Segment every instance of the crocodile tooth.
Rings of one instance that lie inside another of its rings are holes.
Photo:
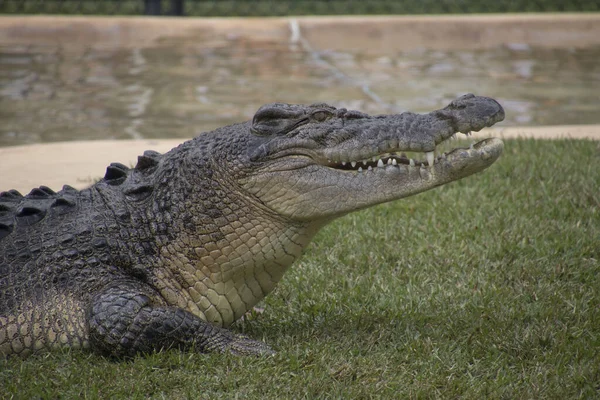
[[[367,160],[362,160],[362,164],[366,166],[368,162]]]
[[[416,166],[415,165],[415,163],[413,159],[411,159],[413,158],[409,159],[409,165],[412,167]]]
[[[378,158],[377,156],[373,156],[372,159],[373,162],[375,162],[379,159]]]
[[[387,165],[392,165],[392,159],[390,158],[388,158],[387,163]]]
[[[358,172],[362,172],[363,171],[362,167],[359,167],[358,170]]]
[[[377,167],[383,167],[384,165],[382,160],[380,158],[377,163]]]
[[[357,165],[356,161],[352,161],[351,164],[351,165],[353,168],[356,167],[356,163]]]
[[[397,163],[396,159],[392,159],[392,165],[396,166],[397,164]]]
[[[368,166],[368,171],[371,171],[373,168],[370,166]]]
[[[429,166],[433,166],[434,164],[435,155],[433,151],[429,151],[431,152],[426,152],[426,156],[427,160]]]
[[[341,163],[342,166],[345,166],[346,164],[345,160],[344,162],[343,160]]]

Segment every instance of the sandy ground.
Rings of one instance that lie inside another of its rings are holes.
[[[58,191],[65,183],[80,189],[86,187],[103,176],[107,165],[116,161],[132,167],[137,163],[137,156],[150,149],[162,152],[168,151],[183,141],[179,139],[166,139],[162,140],[98,141],[65,142],[8,147],[0,148],[0,190],[16,189],[25,194],[34,187],[44,185]],[[527,137],[546,139],[568,138],[600,140],[600,125],[573,125],[575,126],[519,127],[493,128],[474,134],[475,139],[493,136],[506,138]]]

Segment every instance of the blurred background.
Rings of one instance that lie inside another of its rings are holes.
[[[203,0],[0,0],[0,146],[75,140],[102,139],[188,138],[210,129],[249,119],[260,105],[271,102],[305,103],[324,102],[373,114],[409,111],[426,112],[443,107],[457,96],[470,92],[497,98],[507,109],[506,126],[600,124],[600,40],[589,40],[598,19],[588,19],[600,10],[599,0],[505,0],[483,1],[468,0],[280,1],[252,0],[211,1]]]
[[[32,14],[90,14],[113,15],[182,15],[202,17],[211,16],[276,16],[299,15],[350,15],[423,14],[463,13],[511,13],[534,12],[581,12],[600,11],[599,1],[589,0],[371,0],[367,1],[361,0],[0,0],[0,12],[7,13]]]

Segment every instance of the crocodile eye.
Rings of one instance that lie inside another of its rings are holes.
[[[321,111],[317,111],[315,112],[311,115],[311,119],[318,122],[322,122],[329,118],[331,115],[332,114],[322,110]]]
[[[302,110],[298,110],[288,105],[276,103],[263,106],[258,110],[253,119],[251,129],[253,133],[262,136],[278,134],[284,134],[299,125],[307,122],[306,118]]]

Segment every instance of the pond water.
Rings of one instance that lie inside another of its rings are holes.
[[[497,98],[505,107],[507,115],[504,125],[600,124],[600,47],[581,49],[543,49],[520,45],[504,46],[489,50],[467,51],[410,51],[384,55],[367,55],[354,52],[314,52],[291,43],[256,43],[232,39],[218,46],[164,44],[142,49],[71,49],[66,46],[0,46],[0,146],[69,140],[191,137],[220,126],[249,119],[260,105],[271,102],[306,103],[322,102],[371,113],[389,113],[406,111],[427,112],[444,106],[455,97],[468,92]]]

